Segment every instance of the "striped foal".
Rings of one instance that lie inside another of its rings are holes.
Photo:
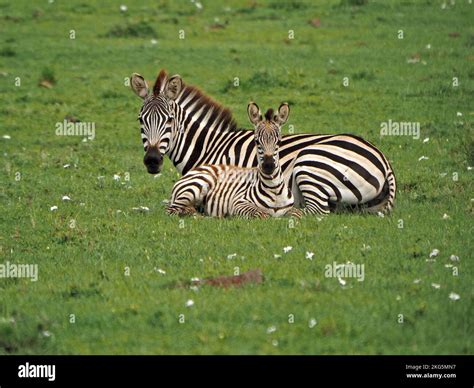
[[[196,213],[197,209],[203,208],[204,214],[215,217],[236,216],[247,218],[266,218],[270,216],[279,217],[286,215],[300,217],[303,212],[293,207],[294,201],[291,191],[285,182],[279,163],[279,145],[281,141],[281,127],[287,120],[289,113],[289,108],[287,104],[282,104],[275,116],[273,110],[269,108],[264,120],[256,103],[251,103],[248,107],[249,119],[255,127],[255,142],[258,158],[258,168],[245,168],[227,165],[204,165],[191,170],[174,184],[171,200],[167,210],[168,214],[189,215]]]
[[[139,117],[145,153],[144,162],[149,173],[155,174],[161,171],[164,155],[168,155],[179,172],[183,174],[200,165],[209,164],[217,165],[222,164],[249,167],[257,167],[257,154],[254,145],[254,132],[250,130],[238,130],[230,111],[212,100],[197,88],[183,84],[181,77],[177,75],[169,77],[163,69],[159,74],[151,92],[142,76],[134,73],[131,78],[131,86],[135,93],[144,100]],[[358,136],[348,134],[332,135],[296,134],[282,136],[279,155],[283,175],[288,175],[296,206],[302,208],[306,214],[325,214],[335,210],[340,205],[370,212],[387,212],[392,209],[396,192],[395,176],[387,159],[376,147]]]

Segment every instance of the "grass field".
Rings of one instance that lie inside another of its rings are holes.
[[[227,1],[228,5],[207,1],[90,2],[0,1],[0,169],[0,262],[38,264],[38,280],[0,277],[0,354],[472,354],[474,349],[473,236],[473,198],[474,134],[472,129],[474,86],[474,6],[467,1],[351,1],[304,2]],[[158,179],[145,172],[137,115],[141,102],[124,82],[135,71],[152,81],[161,67],[180,74],[186,82],[198,86],[233,111],[240,126],[247,127],[246,106],[251,99],[266,108],[288,100],[292,109],[290,123],[296,132],[330,133],[351,132],[376,144],[391,160],[399,184],[393,215],[384,217],[347,214],[303,218],[291,228],[288,219],[252,220],[178,219],[165,216],[164,204],[178,175],[168,159]],[[237,267],[242,272],[258,268],[264,273],[265,283],[225,289],[205,285],[196,290],[175,286],[177,282],[233,274]],[[55,124],[71,116],[85,122],[95,122],[95,140],[83,142],[81,137],[55,135]],[[337,278],[325,276],[325,265],[349,261],[365,266],[365,281],[348,278],[344,287]],[[421,136],[380,136],[382,121],[420,122]],[[148,206],[149,212],[133,211],[133,207]],[[439,255],[430,261],[432,250],[439,249]]]

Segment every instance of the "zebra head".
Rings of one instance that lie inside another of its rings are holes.
[[[257,149],[258,166],[265,175],[272,175],[279,165],[279,147],[281,140],[281,132],[280,128],[286,123],[289,115],[289,107],[287,103],[281,104],[275,116],[273,109],[269,109],[263,118],[258,105],[252,102],[248,106],[248,114],[250,121],[254,126],[255,130],[255,141]]]
[[[156,174],[160,172],[163,162],[163,157],[170,149],[175,121],[176,107],[175,100],[181,92],[183,85],[181,77],[178,74],[168,78],[167,73],[163,70],[159,73],[151,94],[149,91],[147,83],[142,76],[136,73],[132,74],[130,81],[131,88],[139,97],[143,99],[143,104],[138,117],[141,129],[141,134],[145,152],[144,163],[149,173]]]

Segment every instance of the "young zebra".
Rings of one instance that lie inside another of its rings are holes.
[[[230,111],[193,86],[184,84],[179,74],[169,77],[163,69],[159,74],[151,91],[143,77],[134,73],[131,78],[131,88],[143,101],[139,116],[141,133],[145,153],[144,163],[149,173],[156,174],[161,170],[164,156],[168,155],[174,165],[181,174],[185,174],[192,169],[202,165],[233,165],[243,167],[257,167],[257,156],[254,144],[254,130],[238,129]],[[381,151],[361,137],[349,134],[325,135],[303,133],[282,136],[279,152],[280,165],[284,175],[288,175],[296,206],[302,208],[306,214],[327,214],[342,205],[374,213],[388,212],[392,209],[396,193],[396,180],[390,163]]]
[[[279,161],[279,145],[281,141],[281,127],[287,120],[289,113],[289,104],[282,104],[275,116],[272,109],[268,110],[263,118],[258,107],[255,103],[250,103],[248,107],[249,118],[255,128],[255,142],[258,158],[258,168],[246,168],[228,165],[206,165],[194,168],[174,184],[171,200],[167,210],[168,214],[187,215],[195,214],[198,208],[203,208],[205,214],[213,217],[237,216],[248,218],[260,218],[288,216],[301,217],[302,213],[299,209],[294,208],[294,198],[282,173]]]

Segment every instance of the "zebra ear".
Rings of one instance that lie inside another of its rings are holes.
[[[135,93],[136,94],[143,99],[147,98],[148,92],[148,86],[146,82],[142,76],[134,72],[130,78],[130,85],[132,89]]]
[[[180,93],[182,89],[183,85],[181,77],[179,75],[175,75],[171,77],[170,77],[166,85],[165,90],[166,96],[171,99],[175,100]]]
[[[259,108],[257,104],[253,102],[251,102],[248,106],[247,110],[249,119],[252,124],[257,125],[263,119]]]
[[[274,117],[274,121],[280,126],[284,125],[286,122],[290,113],[289,106],[287,103],[282,103],[279,108],[277,113]]]

